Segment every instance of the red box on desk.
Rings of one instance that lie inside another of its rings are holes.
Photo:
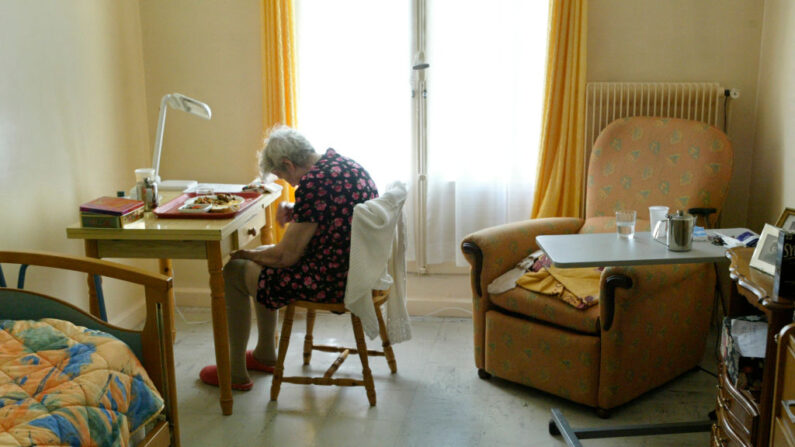
[[[124,224],[133,222],[143,217],[144,211],[144,202],[135,200],[117,197],[101,197],[83,204],[80,208],[81,226],[85,227],[100,228],[123,228]]]
[[[142,201],[119,197],[114,197],[104,196],[83,204],[79,207],[81,212],[117,215],[124,215],[144,206],[144,202]]]

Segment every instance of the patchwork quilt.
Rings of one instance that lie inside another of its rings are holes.
[[[0,320],[0,446],[127,446],[131,434],[142,428],[163,410],[164,402],[140,363],[126,344],[109,334],[77,326],[67,321],[52,319],[44,319],[36,321]]]

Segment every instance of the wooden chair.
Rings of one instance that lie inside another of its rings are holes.
[[[372,375],[369,365],[369,356],[385,356],[392,374],[397,372],[396,360],[387,333],[380,306],[388,300],[388,290],[373,290],[372,294],[383,350],[379,351],[367,349],[363,327],[360,319],[345,308],[344,303],[317,303],[299,300],[287,306],[283,321],[277,361],[271,387],[271,401],[277,400],[282,382],[306,385],[345,386],[364,386],[371,406],[376,406],[376,394]],[[303,365],[309,364],[313,350],[328,352],[339,352],[340,354],[322,377],[294,376],[284,376],[284,364],[289,343],[296,306],[307,310],[306,321],[307,326],[303,351]],[[321,345],[314,345],[313,340],[313,333],[316,311],[326,311],[338,314],[350,313],[357,348]],[[333,378],[334,374],[346,359],[350,353],[359,354],[362,366],[362,379],[348,378]]]

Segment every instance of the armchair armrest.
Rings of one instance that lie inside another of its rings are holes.
[[[485,316],[490,306],[486,287],[496,278],[515,266],[520,261],[539,247],[534,238],[538,235],[576,233],[582,225],[583,220],[578,218],[543,218],[523,221],[487,228],[471,234],[463,239],[461,247],[463,254],[471,266],[470,276],[473,299],[473,332],[476,367],[482,370],[485,366],[484,352],[485,338]]]
[[[576,233],[582,225],[583,220],[578,218],[543,218],[523,221],[487,228],[471,234],[464,238],[462,242],[462,250],[471,267],[471,275],[473,291],[481,298],[487,285],[496,278],[510,269],[529,254],[538,249],[535,239],[536,235]]]
[[[616,307],[620,307],[624,311],[629,311],[631,307],[635,307],[634,311],[652,310],[637,307],[644,305],[633,301],[633,297],[644,297],[660,295],[670,289],[676,289],[680,283],[691,278],[695,274],[701,276],[705,275],[703,266],[708,264],[674,264],[668,265],[615,266],[605,268],[602,274],[602,279],[600,289],[600,304],[601,308],[600,317],[603,332],[611,329]],[[625,293],[618,293],[617,288],[628,289]]]
[[[709,329],[716,283],[714,265],[708,264],[686,264],[607,267],[602,274],[600,297],[601,357],[599,407],[611,408],[628,401],[645,391],[660,385],[698,364],[702,358]]]

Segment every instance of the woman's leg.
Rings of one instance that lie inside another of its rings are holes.
[[[274,366],[276,362],[276,348],[275,335],[277,323],[278,311],[269,309],[264,305],[256,301],[259,277],[262,267],[251,261],[238,259],[230,261],[224,269],[225,275],[227,299],[227,315],[230,338],[230,349],[232,376],[234,382],[235,378],[248,379],[246,368],[245,354],[250,328],[250,303],[248,297],[255,297],[255,309],[257,318],[258,340],[252,356],[256,361],[267,366]]]
[[[276,362],[276,344],[275,340],[278,310],[270,310],[263,304],[259,303],[256,299],[259,277],[262,267],[255,263],[250,262],[246,269],[246,283],[249,293],[254,299],[254,305],[257,319],[258,335],[257,345],[253,351],[253,356],[256,361],[267,366],[274,366]]]
[[[278,310],[270,310],[265,305],[255,301],[255,309],[257,317],[258,335],[258,342],[253,352],[253,356],[256,361],[264,365],[271,366],[275,366],[277,357],[276,346],[276,328],[278,316]]]
[[[230,348],[230,359],[232,383],[247,383],[251,381],[246,368],[245,353],[249,337],[251,317],[250,306],[250,296],[256,296],[258,277],[262,267],[252,261],[241,259],[233,259],[224,266],[225,296]]]

